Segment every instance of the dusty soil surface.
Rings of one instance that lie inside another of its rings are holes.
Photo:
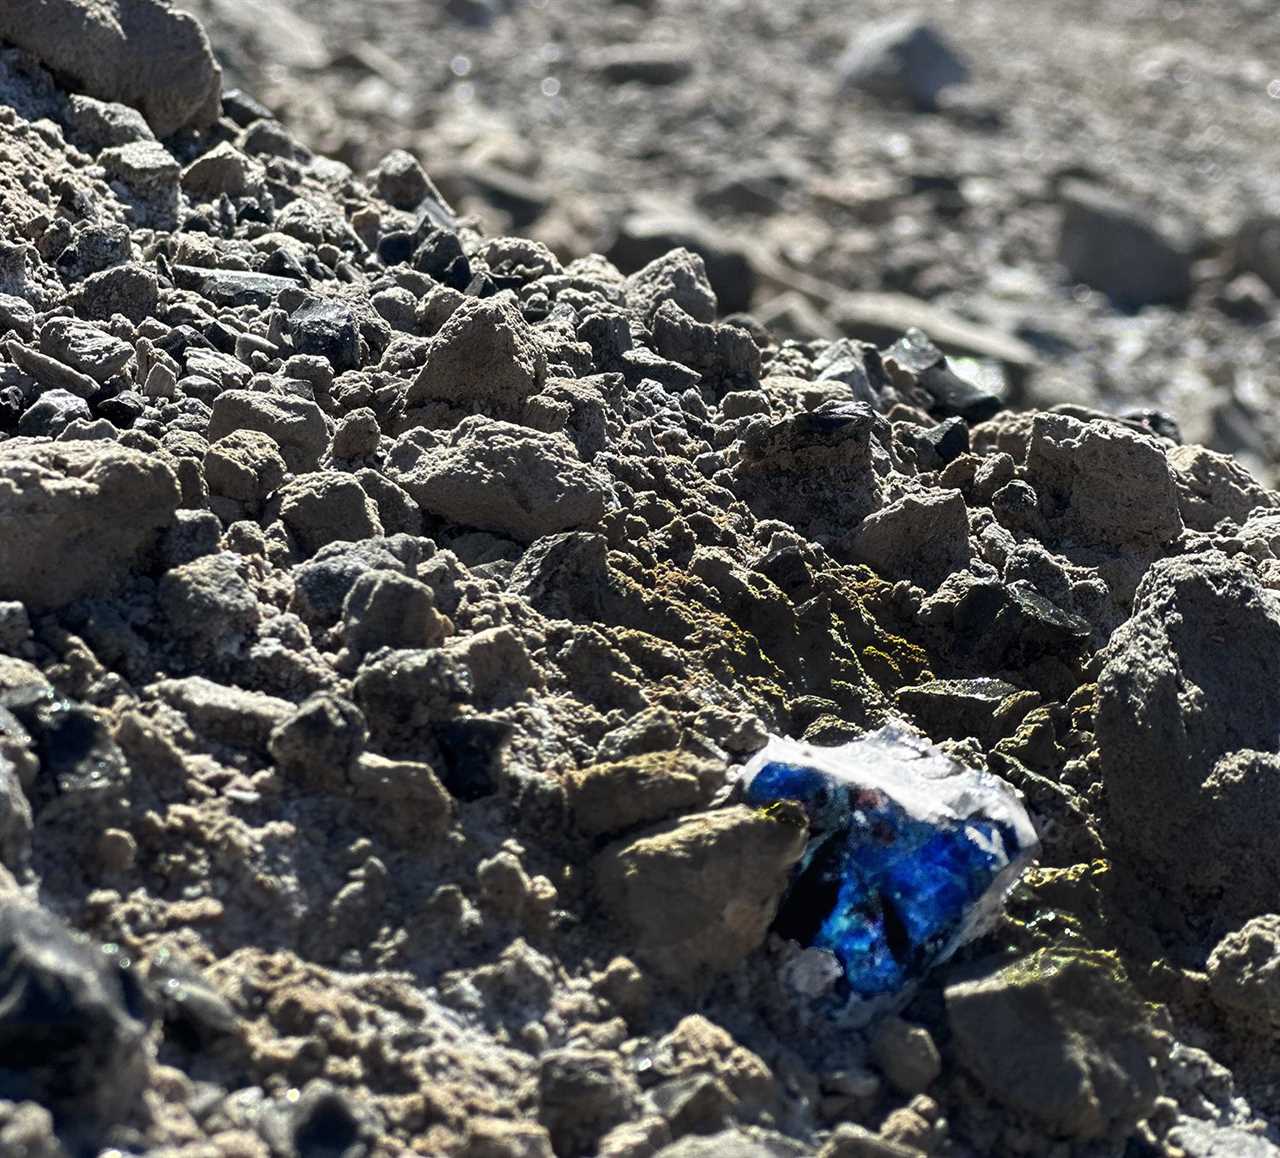
[[[1270,1155],[1280,1152],[1280,853],[1280,507],[1269,378],[1280,270],[1268,225],[1278,109],[1267,71],[1280,31],[1262,5],[946,5],[931,30],[880,27],[889,5],[717,3],[200,4],[208,32],[150,0],[0,7],[0,1155],[570,1158]],[[891,723],[914,728],[957,762],[1000,775],[1022,792],[1044,846],[996,929],[874,1011],[799,984],[799,947],[770,928],[812,830],[802,809],[743,804],[734,775],[773,733],[831,746]]]

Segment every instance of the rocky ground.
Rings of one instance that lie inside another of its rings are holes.
[[[1056,52],[1048,12],[999,25],[996,4],[939,17],[978,83],[929,88],[961,67],[934,45],[922,74],[855,53],[838,103],[831,87],[851,29],[835,5],[326,5],[204,4],[216,42],[256,94],[225,90],[200,26],[149,0],[0,5],[0,283],[0,1154],[19,1156],[578,1158],[1265,1155],[1278,1153],[1280,994],[1280,515],[1264,368],[1275,340],[1264,183],[1275,145],[1265,70],[1229,45],[1265,55],[1276,27],[1239,2],[1172,42],[1173,6],[1077,4]],[[1024,793],[1044,843],[999,926],[867,1024],[788,983],[795,947],[768,930],[806,835],[795,809],[752,809],[735,799],[732,772],[774,733],[831,745],[905,719],[960,761],[1001,774]],[[1046,101],[1107,21],[1117,37],[1075,106]],[[1112,101],[1131,90],[1141,131],[1119,133]],[[1072,154],[1032,159],[1037,134]],[[1257,119],[1215,135],[1242,103]],[[779,141],[746,158],[735,140]]]
[[[883,343],[911,323],[919,307],[885,295],[905,294],[975,328],[969,340],[1019,337],[985,373],[1021,405],[1072,402],[1118,412],[1155,405],[1176,418],[1186,439],[1237,455],[1272,482],[1280,441],[1272,367],[1280,350],[1274,295],[1280,288],[1280,250],[1259,226],[1280,208],[1274,177],[1280,121],[1280,23],[1267,0],[1173,3],[1157,0],[1072,0],[1052,5],[980,0],[922,5],[969,83],[936,89],[954,71],[925,51],[869,92],[848,82],[847,46],[903,12],[892,0],[726,0],[696,5],[677,0],[462,0],[428,5],[411,0],[191,0],[210,27],[232,77],[277,110],[308,145],[367,170],[393,146],[414,150],[452,201],[481,215],[491,233],[515,232],[545,241],[562,259],[601,251],[628,273],[677,243],[702,253],[726,313],[749,306],[778,334],[796,339],[853,335]],[[1080,196],[1081,177],[1105,189],[1114,208]]]

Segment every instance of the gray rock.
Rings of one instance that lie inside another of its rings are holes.
[[[387,154],[369,176],[369,183],[374,192],[394,207],[407,211],[415,209],[429,195],[442,204],[443,200],[417,159],[405,150],[397,149]]]
[[[110,101],[104,101],[80,94],[71,94],[68,98],[65,111],[65,117],[70,134],[82,148],[96,153],[104,148],[123,145],[153,138],[153,133],[141,113],[128,105]]]
[[[750,424],[743,438],[739,460],[731,472],[734,490],[760,518],[779,518],[812,537],[846,538],[849,530],[883,504],[881,478],[890,471],[889,447],[892,435],[888,422],[863,403],[825,402],[814,411]]]
[[[1177,538],[1182,529],[1178,497],[1165,452],[1156,440],[1109,421],[1082,422],[1063,414],[1035,414],[1026,456],[1026,474],[1039,495],[1042,513],[1055,534],[1080,546],[1152,550]]]
[[[543,386],[546,374],[546,356],[533,331],[514,303],[503,297],[463,300],[434,337],[421,371],[407,390],[405,402],[410,406],[428,402],[447,402],[466,406],[483,405],[504,414],[517,411],[524,400]]]
[[[966,566],[971,558],[967,509],[961,492],[952,490],[929,490],[906,495],[867,516],[850,538],[849,554],[854,560],[868,564],[881,575],[892,580],[906,579],[926,589],[934,589],[951,573]]]
[[[185,193],[199,200],[211,201],[222,195],[234,198],[242,196],[261,181],[263,174],[260,166],[242,153],[229,142],[222,142],[192,161],[182,172],[181,183]]]
[[[26,873],[31,851],[32,823],[32,811],[15,766],[0,747],[0,867],[6,869],[18,880],[23,879]]]
[[[585,66],[613,84],[636,83],[658,86],[674,84],[690,76],[694,69],[694,56],[686,46],[638,43],[608,46],[591,53],[585,61]]]
[[[702,1136],[695,1135],[680,1139],[657,1152],[654,1158],[797,1158],[806,1151],[788,1140],[775,1135],[766,1141],[737,1129],[726,1129],[710,1135]]]
[[[941,1074],[941,1058],[931,1035],[925,1027],[911,1024],[896,1016],[890,1014],[879,1021],[870,1034],[869,1045],[872,1059],[894,1089],[907,1096],[923,1093]]]
[[[1063,212],[1058,242],[1058,258],[1071,278],[1101,291],[1123,308],[1136,309],[1145,305],[1184,302],[1191,291],[1192,250],[1186,242],[1152,224],[1151,215],[1103,188],[1072,180],[1060,189]]]
[[[316,471],[302,476],[285,485],[278,494],[279,516],[293,542],[304,557],[310,557],[323,546],[338,540],[358,540],[381,537],[383,529],[378,519],[376,506],[353,476],[333,471]]]
[[[222,527],[216,515],[206,510],[181,509],[175,513],[175,523],[164,532],[160,546],[160,554],[163,565],[170,568],[178,567],[217,552],[221,535]]]
[[[667,750],[642,753],[627,758],[590,765],[568,775],[566,786],[577,829],[589,837],[616,834],[639,825],[658,822],[684,811],[693,811],[708,805],[715,789],[723,784],[725,775],[723,767],[680,751]]]
[[[283,290],[297,291],[300,282],[292,278],[245,271],[208,269],[180,264],[173,266],[174,279],[180,288],[193,290],[212,303],[225,306],[255,305],[262,307],[270,306]]]
[[[1176,1147],[1188,1158],[1280,1158],[1280,1148],[1263,1136],[1245,1129],[1184,1116],[1166,1136],[1167,1142]]]
[[[869,25],[856,33],[836,67],[841,89],[856,88],[887,100],[907,102],[920,109],[929,110],[937,108],[939,96],[946,88],[967,83],[969,79],[968,66],[936,29],[918,16],[908,15]]]
[[[405,490],[372,468],[363,468],[353,475],[375,504],[379,519],[387,535],[406,534],[415,536],[421,534],[423,527],[423,514],[418,505]]]
[[[995,1102],[1025,1117],[1053,1135],[1082,1140],[1125,1137],[1150,1111],[1159,1092],[1156,1065],[1160,1050],[1138,997],[1127,985],[1111,957],[1094,951],[1044,950],[992,971],[990,965],[977,965],[947,985],[945,992],[947,1016],[958,1061]]]
[[[222,684],[196,675],[179,679],[162,680],[152,685],[151,690],[162,701],[180,712],[197,735],[207,740],[265,754],[272,731],[292,714],[294,707],[287,701],[262,693]]]
[[[274,728],[269,739],[269,751],[279,768],[292,780],[312,790],[339,792],[347,786],[348,775],[363,751],[368,737],[368,729],[362,714],[353,703],[327,691],[310,696],[297,710]]]
[[[159,586],[159,602],[173,633],[179,638],[202,641],[224,652],[234,653],[256,629],[260,617],[257,601],[252,589],[241,574],[242,557],[229,552],[202,557],[166,572]]]
[[[335,430],[331,451],[334,459],[347,459],[364,458],[374,453],[378,448],[381,436],[381,431],[375,412],[366,406],[343,415]]]
[[[473,698],[474,686],[469,670],[459,661],[442,649],[391,650],[374,657],[361,668],[353,683],[354,698],[367,718],[372,735],[382,745],[413,734],[434,721],[446,720],[456,713],[459,706]]]
[[[48,354],[35,350],[16,341],[9,341],[4,345],[12,362],[47,389],[72,394],[83,399],[91,398],[99,390],[97,382]]]
[[[323,413],[315,403],[295,395],[244,390],[228,390],[218,395],[213,405],[206,436],[211,444],[237,430],[256,430],[268,435],[275,441],[289,470],[298,473],[314,469],[328,448],[329,432]]]
[[[98,382],[103,382],[122,369],[135,352],[130,345],[89,323],[65,317],[54,317],[45,322],[40,331],[40,345],[42,352]]]
[[[538,1118],[550,1133],[555,1153],[563,1158],[578,1158],[595,1152],[598,1139],[611,1127],[623,1122],[635,1112],[640,1090],[617,1054],[613,1052],[566,1048],[548,1051],[540,1058],[538,1077]]]
[[[137,982],[97,945],[74,935],[52,914],[15,897],[0,898],[0,1023],[0,1098],[39,1101],[62,1115],[104,1123],[118,1120],[137,1107],[148,1076],[145,1030]]]
[[[358,578],[347,595],[343,611],[343,641],[350,653],[357,659],[382,647],[403,648],[425,648],[439,646],[449,630],[449,622],[436,611],[431,589],[416,579],[389,571],[371,571]]]
[[[33,306],[22,298],[0,292],[0,331],[13,331],[26,341],[32,338],[35,332],[36,312]]]
[[[290,316],[288,326],[296,353],[323,357],[338,371],[360,368],[362,360],[360,329],[355,311],[348,303],[332,298],[313,298],[300,305]]]
[[[0,598],[21,600],[34,612],[56,607],[82,596],[105,594],[148,556],[162,529],[171,523],[180,499],[175,472],[162,459],[106,442],[31,443],[21,439],[0,444],[0,536],[7,548],[0,555]]]
[[[1268,913],[1253,918],[1221,940],[1210,955],[1207,967],[1210,980],[1210,993],[1214,1003],[1236,1018],[1236,1024],[1268,1037],[1280,1030],[1280,915]]]
[[[606,255],[623,272],[632,275],[628,280],[628,300],[648,317],[667,296],[698,321],[710,322],[718,310],[725,314],[749,310],[758,280],[754,266],[746,251],[708,222],[695,215],[680,211],[634,213],[623,219]],[[685,272],[680,268],[689,264],[688,253],[698,256],[701,265]],[[704,279],[713,299],[708,307],[706,290],[700,284]],[[677,256],[677,251],[688,251],[685,256]]]
[[[1102,654],[1105,662],[1098,682],[1097,741],[1108,804],[1107,829],[1113,848],[1137,864],[1183,916],[1198,909],[1225,920],[1244,920],[1270,910],[1280,884],[1280,851],[1273,837],[1280,820],[1280,757],[1276,756],[1275,720],[1280,719],[1280,600],[1239,563],[1214,551],[1166,559],[1151,567],[1137,590],[1132,618],[1116,631]]]
[[[860,1126],[847,1122],[839,1124],[818,1154],[818,1158],[919,1158],[921,1151],[880,1136]]]
[[[128,228],[124,225],[87,222],[80,225],[70,243],[57,257],[55,265],[64,280],[73,281],[129,261],[131,254],[131,241]]]
[[[720,377],[735,375],[756,378],[761,374],[761,351],[747,331],[734,325],[708,325],[694,321],[675,302],[667,301],[660,305],[653,318],[653,347],[661,356],[681,363],[705,376]]]
[[[46,0],[38,5],[14,4],[0,8],[0,37],[29,51],[55,74],[65,77],[91,96],[107,101],[117,101],[139,108],[158,137],[165,137],[183,127],[201,128],[214,124],[220,113],[221,74],[203,30],[193,17],[155,0],[111,0],[106,4],[88,3],[84,0]]]
[[[1179,507],[1184,523],[1193,529],[1207,531],[1225,518],[1241,525],[1256,508],[1275,509],[1280,502],[1275,492],[1266,490],[1233,458],[1198,445],[1177,446],[1168,452],[1168,460],[1178,492]]]
[[[215,508],[233,521],[243,513],[256,514],[267,497],[282,485],[287,471],[286,464],[274,439],[259,430],[242,429],[234,431],[213,442],[206,453],[203,462],[204,474],[212,499],[230,500],[230,507],[215,503]]]
[[[698,322],[712,322],[716,317],[717,301],[708,278],[705,262],[701,256],[685,248],[679,248],[655,257],[625,280],[628,302],[648,321],[664,301],[671,300]]]
[[[594,526],[616,502],[610,480],[581,460],[567,438],[474,416],[455,427],[444,445],[425,447],[410,434],[396,443],[387,466],[391,478],[406,490],[425,511],[466,526],[498,532],[525,543],[556,532]]]
[[[762,811],[736,806],[721,810],[691,814],[611,845],[592,863],[597,892],[605,913],[634,940],[634,952],[675,985],[696,986],[710,974],[732,968],[762,944],[794,865],[803,852],[807,829],[798,809]]]
[[[898,705],[918,723],[929,736],[936,740],[975,737],[985,746],[990,746],[1013,731],[1026,713],[1038,704],[1040,698],[1037,693],[1021,689],[1001,679],[981,678],[932,680],[927,683],[900,688],[897,694]]]
[[[19,420],[18,431],[20,435],[56,438],[74,422],[91,420],[91,413],[87,402],[82,397],[63,389],[47,390],[29,407],[24,411]]]
[[[98,159],[109,179],[119,181],[142,197],[168,199],[176,192],[181,172],[181,165],[165,146],[150,138],[103,150]]]
[[[291,606],[308,623],[330,625],[339,617],[347,594],[360,575],[372,570],[387,570],[401,574],[416,575],[418,562],[422,554],[420,542],[405,535],[398,535],[390,538],[369,540],[356,543],[338,541],[320,549],[312,559],[294,570],[294,596]]]
[[[89,275],[67,296],[66,304],[70,305],[83,317],[95,320],[109,320],[117,313],[136,324],[153,315],[158,307],[159,285],[156,273],[147,266],[129,263],[109,268]]]

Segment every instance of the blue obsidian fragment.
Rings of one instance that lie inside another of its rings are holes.
[[[974,936],[986,930],[999,913],[1006,891],[1039,850],[1034,828],[1016,792],[999,777],[969,769],[907,731],[889,726],[842,747],[821,749],[774,738],[743,772],[744,801],[761,807],[782,800],[796,800],[807,810],[811,838],[781,904],[774,928],[782,937],[832,955],[852,996],[870,999],[895,994]]]

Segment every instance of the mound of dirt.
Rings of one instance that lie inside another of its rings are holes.
[[[1150,416],[1117,419],[1078,403],[1018,413],[920,331],[869,341],[789,332],[721,309],[715,260],[694,248],[666,247],[635,269],[482,228],[413,158],[395,153],[365,173],[315,153],[251,98],[232,92],[206,117],[208,69],[192,67],[188,103],[155,71],[110,88],[78,67],[108,35],[143,53],[137,14],[191,28],[164,4],[86,2],[83,41],[47,43],[29,19],[1,26],[0,208],[0,1072],[0,1152],[37,1155],[443,1156],[988,1154],[1211,1153],[1242,1138],[1262,1149],[1274,1114],[1274,805],[1280,494]],[[774,733],[834,744],[901,718],[1019,788],[1042,829],[1044,857],[1011,898],[1008,920],[908,994],[893,1019],[864,1026],[805,995],[795,946],[769,930],[807,832],[798,807],[751,808],[732,797],[733,771]],[[608,83],[679,87],[702,68],[689,54],[614,51],[589,62]],[[941,109],[961,67],[924,40],[949,82],[923,91]],[[488,21],[500,5],[447,4],[454,21]],[[509,181],[509,205],[535,192]]]

